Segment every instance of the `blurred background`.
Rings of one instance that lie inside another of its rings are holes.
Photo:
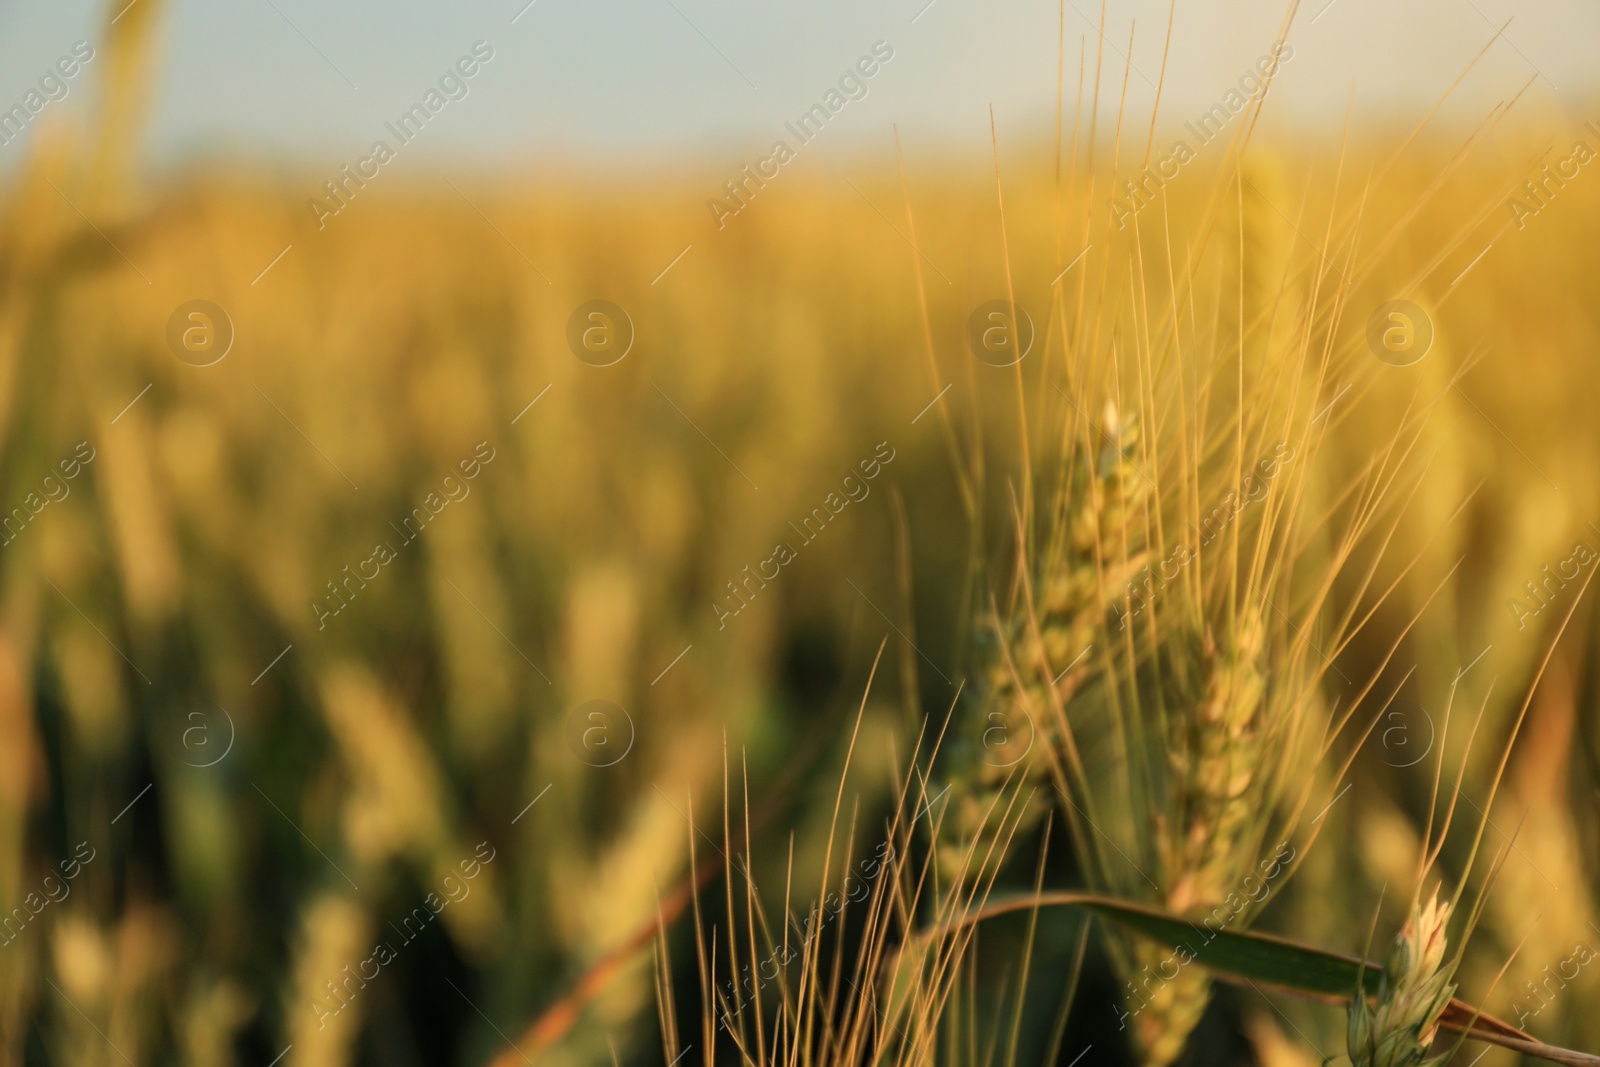
[[[737,5],[686,0],[317,6],[290,0],[12,4],[0,17],[0,589],[0,913],[0,1064],[664,1063],[651,961],[659,901],[682,903],[692,865],[723,843],[724,783],[748,775],[755,871],[770,892],[820,865],[855,711],[869,693],[847,783],[861,826],[882,822],[923,715],[942,716],[972,660],[972,617],[1015,463],[1011,377],[967,353],[968,313],[1009,290],[1043,322],[1063,263],[1057,128],[1087,111],[1100,57],[1099,201],[1132,171],[1109,151],[1119,99],[1142,142],[1161,85],[1156,151],[1224,97],[1271,47],[1286,13],[1243,1],[1171,7],[1154,3]],[[1351,470],[1413,405],[1427,406],[1426,471],[1395,537],[1394,557],[1421,559],[1339,662],[1405,683],[1297,880],[1262,918],[1264,927],[1350,952],[1416,862],[1447,687],[1486,719],[1468,779],[1486,783],[1575,586],[1544,584],[1600,552],[1598,386],[1600,183],[1573,144],[1600,145],[1590,4],[1316,2],[1299,8],[1250,159],[1274,240],[1315,246],[1342,158],[1341,211],[1379,174],[1364,207],[1381,261],[1350,298],[1350,337],[1380,303],[1404,294],[1430,315],[1434,347],[1412,366],[1364,360],[1342,433]],[[1463,972],[1480,993],[1520,942],[1523,947],[1484,1007],[1557,1043],[1600,1048],[1600,967],[1535,991],[1581,945],[1600,946],[1600,695],[1593,611],[1581,606],[1550,664],[1492,812],[1488,848],[1514,843]],[[1110,963],[1092,946],[1062,1043],[1052,1038],[1079,919],[1043,917],[1018,1059],[1124,1063]],[[1315,1064],[1344,1046],[1338,1010],[1221,989],[1185,1063]],[[1173,219],[1202,206],[1222,160],[1203,157],[1168,185]],[[814,537],[796,527],[874,457],[880,472]],[[675,917],[666,938],[681,987],[696,986],[693,928]],[[1013,963],[1022,928],[996,922],[976,965]],[[979,524],[962,503],[956,466],[989,469]],[[346,982],[385,938],[395,951],[354,994]],[[774,581],[746,581],[786,540],[799,548]],[[1007,877],[1028,885],[1040,839],[1034,831]],[[830,117],[813,139],[791,129],[820,102]],[[1078,877],[1064,846],[1047,866],[1054,885]],[[966,445],[954,460],[937,421],[948,410]],[[1407,138],[1467,69],[1426,132]]]

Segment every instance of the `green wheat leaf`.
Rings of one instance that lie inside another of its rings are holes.
[[[1221,979],[1267,987],[1306,998],[1347,1004],[1353,998],[1363,967],[1367,970],[1366,988],[1374,989],[1381,965],[1261,933],[1212,927],[1201,920],[1189,920],[1157,909],[1091,893],[1051,892],[990,902],[972,921],[1043,906],[1072,906],[1084,908],[1130,932],[1172,948],[1174,967],[1199,964]],[[1458,999],[1452,1000],[1440,1020],[1441,1028],[1572,1067],[1600,1067],[1600,1057],[1543,1044],[1512,1025],[1487,1014]]]

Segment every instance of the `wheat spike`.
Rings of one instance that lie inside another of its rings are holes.
[[[1438,1031],[1439,1019],[1455,992],[1454,967],[1445,963],[1446,930],[1452,909],[1449,901],[1438,901],[1437,887],[1426,906],[1414,901],[1408,920],[1391,946],[1378,982],[1375,1003],[1369,1003],[1364,988],[1351,1004],[1347,1031],[1348,1053],[1355,1067],[1433,1067],[1448,1060],[1454,1049],[1430,1058],[1426,1054]]]

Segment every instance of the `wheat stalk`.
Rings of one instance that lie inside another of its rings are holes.
[[[1026,492],[1014,507],[1015,561],[1007,587],[988,610],[962,765],[955,766],[944,870],[950,870],[1010,772],[1005,761],[984,761],[987,734],[1025,719],[1037,743],[1023,773],[1053,783],[1090,884],[1199,919],[1225,908],[1226,922],[1246,925],[1260,902],[1231,903],[1277,842],[1291,837],[1319,762],[1377,679],[1374,671],[1341,717],[1328,713],[1320,690],[1333,661],[1375,609],[1359,613],[1392,530],[1378,524],[1417,443],[1417,424],[1403,422],[1378,458],[1327,501],[1315,503],[1314,457],[1328,426],[1316,412],[1332,367],[1332,329],[1348,291],[1289,288],[1295,258],[1281,241],[1245,271],[1245,231],[1261,231],[1259,196],[1246,203],[1244,167],[1236,161],[1222,173],[1239,203],[1238,286],[1217,285],[1218,311],[1237,299],[1237,351],[1219,342],[1216,327],[1201,333],[1173,300],[1167,313],[1145,292],[1137,231],[1125,247],[1135,343],[1131,369],[1102,307],[1061,338],[1076,396],[1107,398],[1098,424],[1059,386],[1068,403],[1047,509],[1034,520]],[[1155,1067],[1174,1061],[1205,1008],[1210,983],[1194,968],[1147,982],[1159,961],[1139,946],[1124,946],[1122,956],[1140,1056]],[[1332,611],[1335,582],[1361,549],[1371,552],[1364,571],[1347,577],[1348,606]],[[1189,300],[1208,258],[1196,257],[1186,282]],[[1251,320],[1246,297],[1269,306]],[[1328,244],[1354,256],[1354,238]]]

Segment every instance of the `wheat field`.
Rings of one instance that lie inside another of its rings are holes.
[[[1309,134],[1255,128],[1272,96],[1252,89],[1192,160],[1118,98],[1128,69],[1063,10],[1058,121],[969,159],[890,135],[842,181],[801,161],[708,224],[701,180],[597,182],[516,167],[454,181],[421,166],[350,186],[337,214],[306,211],[321,176],[214,162],[133,182],[163,5],[106,11],[92,64],[105,82],[96,122],[31,129],[0,215],[0,1064],[1017,1064],[1355,1064],[1535,1062],[1518,1040],[1599,1051],[1600,937],[1600,618],[1587,585],[1600,550],[1599,383],[1600,188],[1587,172],[1600,133],[1515,95],[1483,113]],[[1172,944],[1165,921],[1279,967],[1255,932],[1373,962],[1353,996]],[[1456,1045],[1450,996],[1508,1028],[1499,1043]],[[1294,8],[1256,27],[1264,55],[1293,41]]]

